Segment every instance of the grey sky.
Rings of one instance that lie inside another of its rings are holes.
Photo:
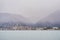
[[[4,12],[8,13],[19,14],[30,19],[30,20],[34,21],[34,22],[43,18],[53,12],[59,9],[60,9],[60,0],[0,0],[0,12],[2,12],[6,13]]]

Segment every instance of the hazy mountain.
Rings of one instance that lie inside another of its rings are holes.
[[[6,22],[17,22],[26,23],[30,23],[30,21],[29,20],[25,18],[20,15],[11,14],[5,13],[0,13],[0,23],[3,22],[3,23]]]
[[[55,25],[60,26],[60,11],[57,11],[49,15],[43,19],[36,23],[39,25],[39,24],[43,25],[42,24],[46,26],[46,25],[50,25],[50,26],[54,25],[57,26]]]

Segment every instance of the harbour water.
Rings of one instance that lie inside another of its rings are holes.
[[[41,30],[30,31],[32,30],[26,30],[24,31],[0,31],[0,40],[60,40],[60,31],[58,30],[50,30],[52,31],[45,30],[39,31]]]

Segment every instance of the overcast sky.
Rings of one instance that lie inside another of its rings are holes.
[[[41,19],[54,12],[55,11],[60,9],[60,0],[0,0],[0,12],[9,13],[15,14],[19,14],[23,16],[28,18],[33,21],[36,21]]]

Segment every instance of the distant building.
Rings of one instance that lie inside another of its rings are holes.
[[[43,27],[44,30],[47,30],[47,27]]]
[[[16,27],[11,28],[14,30],[15,30],[18,28]]]
[[[60,28],[57,27],[53,27],[54,30],[58,30]]]
[[[39,30],[43,30],[45,28],[41,27],[37,27],[34,29]]]

